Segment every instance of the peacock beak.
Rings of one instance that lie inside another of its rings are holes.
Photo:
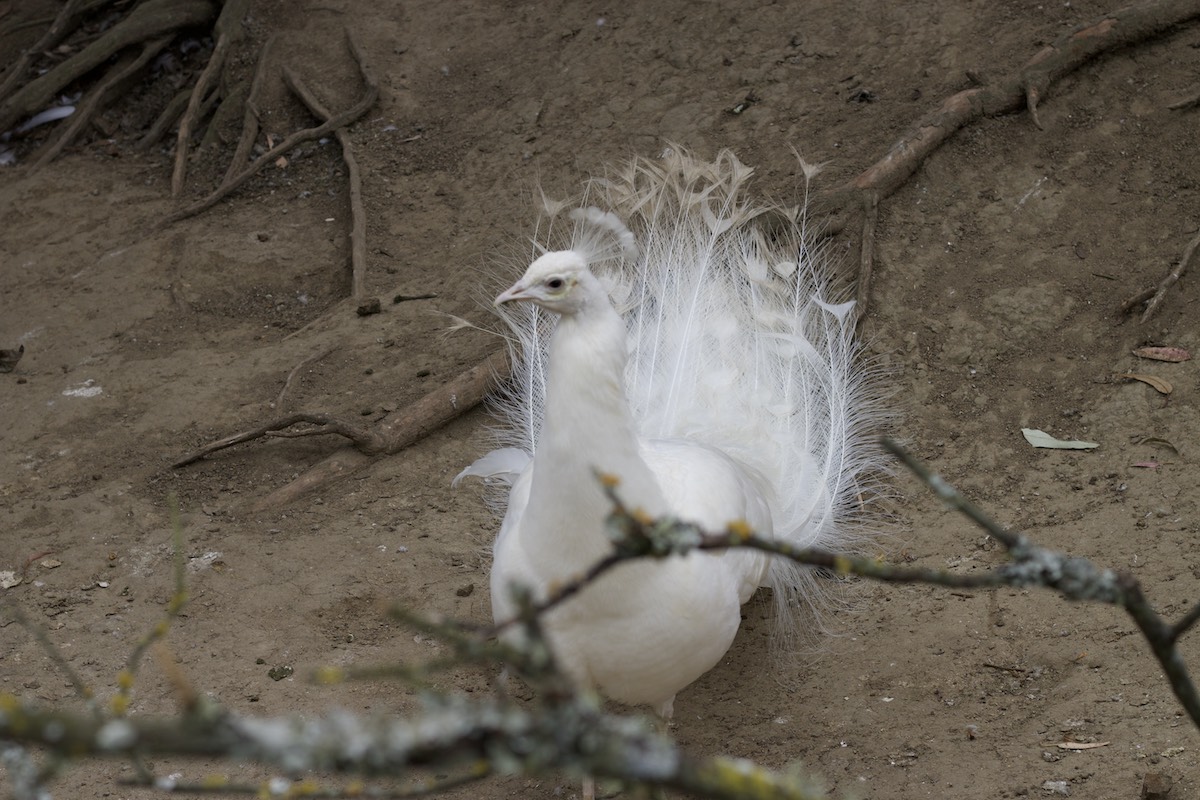
[[[498,307],[506,303],[532,299],[528,289],[521,281],[519,281],[495,298],[494,306]]]

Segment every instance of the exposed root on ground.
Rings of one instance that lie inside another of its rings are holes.
[[[182,31],[209,24],[217,15],[217,7],[207,0],[145,0],[135,6],[128,15],[75,55],[41,75],[21,85],[27,76],[35,49],[27,50],[6,73],[0,87],[0,131],[6,131],[43,110],[68,87],[130,48],[141,48],[163,37],[171,37]],[[83,13],[82,3],[68,3],[43,37],[43,41],[61,41],[71,34]],[[103,80],[100,85],[91,87],[85,94],[108,91]]]
[[[379,91],[377,83],[367,66],[365,54],[351,35],[347,31],[347,40],[349,48],[357,63],[365,86],[362,96],[349,108],[329,118],[321,125],[296,131],[245,166],[235,172],[228,173],[220,185],[204,198],[183,208],[168,216],[162,224],[166,225],[188,218],[211,208],[238,188],[264,168],[300,144],[326,136],[360,119],[377,101]]]
[[[1053,83],[1102,54],[1162,35],[1177,25],[1200,17],[1200,3],[1196,0],[1153,0],[1116,11],[1063,36],[1040,51],[1014,74],[988,85],[969,88],[946,99],[938,108],[923,117],[892,145],[887,154],[846,184],[823,193],[817,198],[815,207],[835,215],[827,229],[832,234],[845,228],[852,217],[862,210],[862,269],[869,290],[872,264],[876,204],[903,186],[931,154],[961,129],[981,118],[997,116],[1027,109],[1038,128],[1043,128],[1037,108]],[[869,293],[859,290],[857,310],[860,321],[869,307]]]
[[[1144,323],[1156,312],[1171,287],[1180,280],[1194,258],[1200,246],[1200,232],[1198,232],[1185,248],[1179,261],[1156,286],[1145,289],[1129,298],[1121,305],[1120,310],[1121,314],[1129,314],[1139,307],[1144,306],[1138,322]]]
[[[255,504],[257,510],[285,505],[306,493],[347,475],[374,461],[379,456],[397,453],[480,403],[493,384],[507,379],[510,371],[507,352],[498,352],[406,407],[388,415],[375,424],[368,426],[338,418],[322,412],[301,412],[284,416],[209,444],[175,462],[172,466],[179,469],[222,449],[261,438],[339,434],[350,440],[351,446],[336,451],[288,484],[276,490]],[[295,429],[297,425],[312,426]]]
[[[213,52],[207,64],[197,79],[178,127],[174,166],[171,185],[172,196],[179,197],[185,181],[190,142],[203,108],[210,104],[206,101],[223,70],[231,47],[241,39],[244,33],[243,22],[251,0],[226,0],[214,26],[216,41]]]

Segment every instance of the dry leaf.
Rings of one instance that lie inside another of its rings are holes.
[[[1056,745],[1060,749],[1076,751],[1088,750],[1108,746],[1111,742],[1093,742],[1089,743],[1077,742],[1061,742]]]
[[[1140,381],[1149,385],[1159,392],[1165,395],[1170,394],[1173,390],[1172,384],[1164,379],[1152,375],[1137,373],[1126,373],[1119,376],[1126,379]]]
[[[282,169],[288,167],[288,161],[286,157],[281,156],[274,162],[276,167]]]
[[[1160,361],[1171,362],[1181,362],[1189,360],[1191,356],[1190,352],[1183,348],[1170,346],[1156,346],[1154,347],[1144,347],[1134,350],[1133,354],[1141,358]]]
[[[1133,444],[1138,445],[1142,444],[1161,445],[1169,448],[1178,455],[1180,455],[1178,448],[1169,441],[1159,437],[1145,436],[1133,439]]]

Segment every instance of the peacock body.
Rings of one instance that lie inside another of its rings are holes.
[[[540,595],[584,571],[611,551],[603,522],[611,509],[595,473],[615,475],[622,501],[653,516],[670,514],[716,531],[739,519],[763,535],[842,552],[853,548],[863,485],[878,468],[877,453],[866,440],[874,418],[866,373],[856,361],[852,303],[831,304],[829,267],[806,238],[803,210],[754,204],[746,194],[752,171],[726,150],[709,163],[672,149],[657,161],[636,159],[615,175],[590,180],[579,208],[547,203],[548,230],[525,274],[495,302],[510,329],[515,378],[496,403],[502,445],[456,477],[475,475],[508,483],[505,514],[495,546],[490,592],[497,622],[514,616],[511,586],[521,583]],[[560,665],[575,680],[621,702],[650,705],[669,718],[675,694],[720,661],[738,631],[741,607],[761,585],[771,587],[784,640],[802,621],[818,590],[809,571],[746,549],[623,564],[547,615],[543,624]]]

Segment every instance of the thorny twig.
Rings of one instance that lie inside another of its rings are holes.
[[[183,529],[176,498],[170,499],[173,539],[173,558],[175,590],[167,604],[165,617],[138,641],[128,657],[125,667],[118,676],[118,691],[111,703],[113,713],[118,716],[126,714],[129,708],[134,682],[145,654],[151,647],[162,642],[169,630],[171,624],[180,614],[188,603],[188,595],[186,586]],[[193,708],[195,697],[182,696],[185,708]]]

